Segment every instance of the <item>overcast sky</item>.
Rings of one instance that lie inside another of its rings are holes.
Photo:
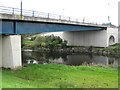
[[[34,10],[38,11],[45,12],[53,13],[62,15],[74,17],[78,18],[82,20],[84,17],[85,19],[85,21],[101,23],[105,23],[108,22],[108,15],[110,16],[110,20],[112,23],[113,24],[118,25],[118,1],[120,1],[120,0],[22,0],[23,4],[23,9],[27,9]],[[20,4],[21,0],[0,0],[0,6],[4,6],[20,8]]]

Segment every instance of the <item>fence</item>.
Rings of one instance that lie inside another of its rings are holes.
[[[53,19],[63,21],[77,23],[78,24],[79,23],[88,24],[95,25],[99,25],[96,23],[88,23],[86,22],[82,19],[75,18],[67,16],[65,16],[56,14],[41,12],[37,11],[29,10],[22,9],[22,10],[18,8],[14,8],[10,7],[0,6],[0,13],[3,14],[9,14],[15,16],[13,15],[17,15],[22,18],[21,19],[23,18],[21,17],[27,16],[32,17],[36,17],[48,19]]]

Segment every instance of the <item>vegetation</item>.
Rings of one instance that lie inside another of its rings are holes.
[[[33,36],[29,38],[31,39],[24,39],[22,42],[22,47],[27,47],[38,48],[42,47],[49,48],[51,50],[52,50],[56,47],[65,48],[67,45],[67,41],[65,40],[63,41],[60,37],[52,35],[50,36]]]
[[[120,51],[120,44],[116,44],[109,47],[105,48],[97,48],[98,50],[111,51]]]
[[[25,67],[24,66],[22,70],[15,70],[17,71],[3,69],[2,73],[3,79],[2,87],[5,88],[117,88],[118,86],[118,74],[117,69],[113,68],[102,67],[96,66],[69,66],[57,64],[39,64],[37,65],[29,65]]]
[[[82,47],[84,49],[88,49],[86,50],[90,51],[94,50],[95,52],[97,50],[110,51],[111,52],[112,51],[117,52],[118,51],[119,53],[120,49],[120,44],[111,45],[110,47],[104,48],[99,48],[91,46],[90,47],[78,46],[67,46],[67,41],[66,40],[62,40],[59,36],[50,35],[52,36],[43,36],[29,35],[23,35],[22,38],[22,48],[27,48],[25,47],[30,48],[28,47],[33,48],[38,48],[42,47],[49,48],[51,50],[53,50],[55,48],[67,48],[65,47],[70,48],[81,48],[82,51]]]

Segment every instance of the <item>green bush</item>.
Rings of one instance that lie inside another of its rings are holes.
[[[63,41],[60,37],[52,35],[50,36],[37,36],[31,37],[31,40],[26,40],[28,41],[23,40],[23,42],[31,42],[32,40],[32,43],[23,43],[24,46],[30,46],[34,48],[39,47],[45,47],[50,49],[51,50],[52,50],[56,47],[66,48],[67,44],[67,41],[65,40]]]

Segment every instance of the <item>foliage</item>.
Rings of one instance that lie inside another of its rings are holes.
[[[67,41],[65,39],[62,43],[61,47],[64,48],[68,47],[67,46]]]
[[[37,47],[41,47],[50,48],[48,49],[53,50],[55,47],[59,47],[64,48],[67,46],[67,41],[65,40],[63,41],[60,37],[52,35],[50,36],[35,36],[37,37],[33,36],[35,37],[32,36],[30,40],[26,39],[28,40],[23,40],[23,41],[22,45],[25,46],[30,46],[36,48]],[[28,42],[32,42],[33,43],[28,43]]]
[[[28,38],[33,36],[34,35],[36,34],[24,34],[22,35],[21,36],[22,40],[24,41],[25,39],[29,39]]]
[[[110,51],[120,51],[120,44],[114,44],[116,45],[112,45],[108,47],[104,48],[93,48],[97,50]]]

